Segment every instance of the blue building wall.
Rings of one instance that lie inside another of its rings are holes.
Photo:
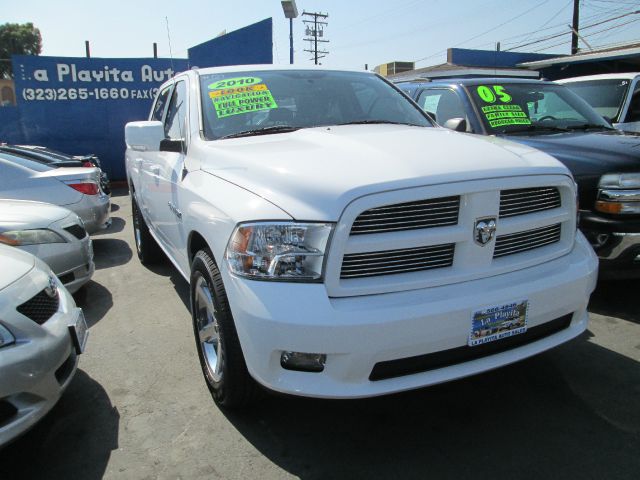
[[[559,55],[520,52],[494,51],[454,48],[450,48],[447,52],[447,62],[452,64],[473,67],[515,68],[518,63],[534,61],[557,57]]]
[[[126,175],[124,167],[124,125],[130,121],[146,119],[157,88],[174,74],[196,65],[201,67],[210,66],[257,63],[272,63],[272,29],[271,18],[189,49],[195,57],[188,59],[162,59],[144,58],[132,59],[16,56],[12,57],[17,101],[17,106],[0,108],[0,142],[23,144],[42,145],[72,154],[96,154],[100,157],[103,167],[112,179],[124,179]]]

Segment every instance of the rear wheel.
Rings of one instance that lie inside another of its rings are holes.
[[[156,263],[159,259],[162,253],[157,243],[150,233],[147,225],[141,213],[134,196],[132,196],[132,210],[134,237],[137,255],[141,263],[145,265]]]
[[[218,405],[231,409],[245,406],[253,400],[257,392],[257,385],[248,373],[220,273],[209,249],[203,249],[196,254],[192,263],[190,287],[193,325],[198,354],[205,380],[213,398]]]

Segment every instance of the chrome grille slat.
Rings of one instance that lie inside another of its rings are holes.
[[[441,268],[453,265],[454,244],[446,244],[424,247],[420,247],[409,249],[391,250],[366,253],[350,254],[345,255],[342,263],[341,278],[367,277]]]
[[[370,209],[363,212],[357,217],[352,226],[351,231],[352,235],[390,232],[395,231],[429,228],[451,225],[456,225],[458,221],[460,196],[452,196],[383,206]]]
[[[499,216],[502,218],[527,214],[544,210],[559,208],[561,205],[561,199],[559,190],[555,187],[541,187],[539,188],[531,188],[508,190],[501,191],[500,196],[500,203]]]
[[[538,248],[555,243],[560,241],[561,231],[561,224],[556,224],[550,226],[499,236],[496,239],[493,258],[497,258]]]

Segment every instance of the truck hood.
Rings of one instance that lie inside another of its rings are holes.
[[[520,135],[509,135],[502,138],[522,143],[541,150],[553,156],[565,164],[571,171],[575,177],[587,176],[618,172],[640,171],[640,136],[618,131],[603,131],[575,132],[566,133],[542,134],[526,136]]]
[[[297,220],[336,221],[346,206],[355,199],[368,194],[435,184],[479,179],[538,174],[569,174],[565,167],[549,156],[530,148],[500,139],[455,133],[445,129],[394,125],[348,125],[302,129],[294,132],[196,143],[193,154],[201,169],[246,189],[275,204]]]

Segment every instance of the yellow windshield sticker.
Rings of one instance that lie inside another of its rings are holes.
[[[487,86],[483,85],[477,87],[476,91],[481,100],[495,105],[483,106],[481,108],[490,126],[494,128],[511,125],[530,125],[531,121],[520,105],[516,104],[510,104],[513,98],[509,93],[507,93],[504,87],[500,85]]]
[[[257,77],[239,77],[237,78],[227,79],[212,83],[208,87],[211,100],[218,118],[222,118],[235,115],[278,108],[278,106],[267,86]]]

